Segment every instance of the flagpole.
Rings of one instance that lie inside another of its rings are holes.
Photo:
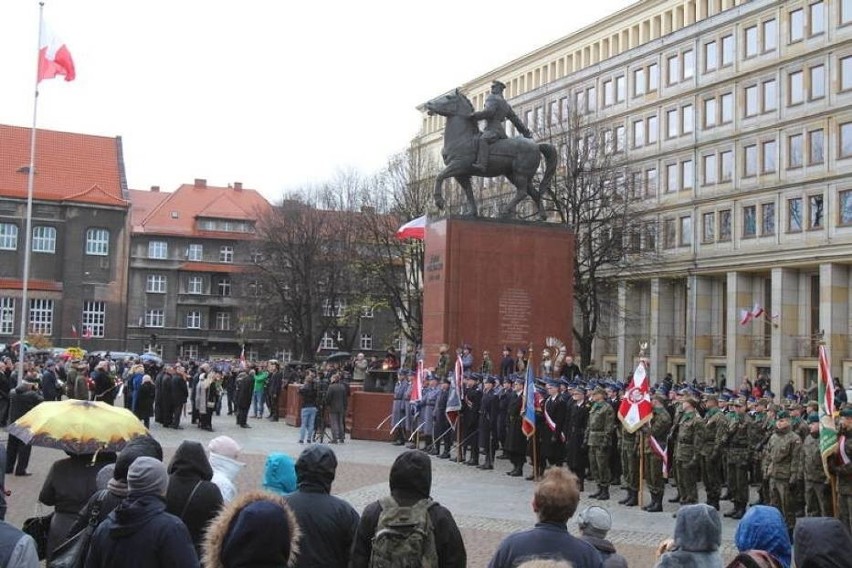
[[[643,501],[644,489],[643,485],[644,479],[644,436],[640,429],[639,438],[639,469],[638,494],[638,506],[641,510],[643,506]]]
[[[26,217],[25,222],[25,248],[22,284],[21,314],[20,321],[19,358],[18,385],[24,380],[24,365],[26,350],[25,342],[27,326],[28,304],[28,283],[30,271],[31,253],[33,192],[34,184],[37,120],[39,72],[37,59],[37,68],[34,92],[32,129],[31,127],[30,157],[28,169]],[[39,2],[39,22],[37,46],[36,54],[40,53],[44,2]]]

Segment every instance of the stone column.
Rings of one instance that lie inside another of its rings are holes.
[[[666,375],[666,357],[672,353],[672,338],[674,334],[674,298],[671,281],[659,278],[653,278],[650,283],[650,311],[649,346],[650,376],[652,380],[660,380]]]
[[[772,391],[779,395],[791,377],[791,360],[796,354],[796,337],[799,331],[799,319],[800,315],[799,302],[799,274],[796,269],[782,268],[772,268],[771,279],[773,307],[771,315],[778,315],[772,328],[771,349],[771,379]]]
[[[711,379],[704,376],[704,362],[706,357],[712,354],[713,340],[713,281],[711,277],[690,275],[688,279],[688,302],[686,348],[686,371],[687,377]]]
[[[727,367],[727,381],[729,388],[735,389],[739,387],[746,372],[745,359],[751,348],[751,325],[741,326],[740,322],[742,309],[752,309],[753,303],[752,282],[749,274],[733,271],[727,273],[727,335],[726,339]]]
[[[634,357],[638,355],[637,341],[646,338],[640,337],[642,330],[640,323],[640,319],[642,300],[642,286],[632,286],[621,280],[618,290],[618,359],[617,368],[618,378],[622,379],[632,372]]]
[[[820,265],[820,326],[824,334],[824,339],[828,352],[832,375],[838,377],[842,377],[842,360],[848,356],[847,345],[849,315],[849,271],[847,266],[830,263]]]

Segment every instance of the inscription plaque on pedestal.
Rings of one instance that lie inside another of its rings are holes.
[[[570,345],[572,340],[574,235],[562,225],[481,219],[449,219],[438,220],[427,225],[425,243],[423,337],[426,366],[436,365],[439,345],[448,343],[452,351],[461,344],[471,343],[477,370],[483,350],[489,350],[496,366],[503,345],[510,345],[515,350],[532,342],[536,350],[543,348],[545,336],[556,336]]]

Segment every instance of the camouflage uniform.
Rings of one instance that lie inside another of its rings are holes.
[[[702,442],[704,426],[701,418],[695,410],[682,412],[678,428],[677,445],[675,452],[675,460],[678,470],[678,484],[682,504],[693,504],[698,503],[697,484],[700,473],[700,466],[699,447]]]
[[[620,431],[619,444],[620,442],[620,454],[622,466],[623,477],[628,495],[628,497],[618,503],[632,506],[636,504],[636,495],[639,489],[639,455],[638,440],[639,436],[638,431],[633,433],[629,433],[622,427]]]
[[[588,425],[585,436],[585,442],[589,449],[589,456],[591,472],[598,485],[599,490],[604,489],[608,494],[608,488],[611,483],[611,474],[609,466],[609,457],[610,437],[615,427],[615,414],[610,404],[606,400],[593,403],[589,414]]]
[[[823,465],[819,441],[819,432],[813,435],[809,434],[803,443],[800,451],[801,463],[801,469],[804,480],[806,511],[807,516],[813,516],[824,517],[832,514],[829,502],[829,489],[827,479]]]
[[[721,467],[719,459],[721,455],[720,447],[723,438],[719,433],[725,431],[725,417],[718,408],[712,407],[707,412],[704,418],[705,422],[700,449],[705,488],[707,495],[707,503],[718,510],[721,493]]]
[[[837,479],[837,488],[839,504],[839,517],[846,527],[852,530],[852,463],[844,464],[840,455],[836,455],[831,458],[838,464],[836,469]],[[852,456],[852,432],[846,432],[844,449],[847,456]],[[844,440],[841,436],[840,440]]]
[[[727,424],[723,448],[726,452],[730,469],[728,482],[734,505],[734,511],[725,515],[740,519],[748,504],[749,494],[748,472],[751,464],[750,459],[751,448],[749,434],[752,428],[752,418],[747,414],[741,414],[734,412],[730,414]]]
[[[665,408],[655,408],[652,419],[648,424],[649,431],[645,437],[644,475],[653,501],[645,510],[662,511],[662,500],[665,488],[665,480],[662,474],[662,460],[652,448],[649,437],[653,436],[659,444],[663,447],[672,425],[671,416]]]
[[[785,517],[788,527],[792,531],[795,524],[795,508],[791,500],[790,486],[791,480],[797,480],[799,463],[795,459],[799,454],[799,449],[802,443],[798,435],[787,426],[782,429],[776,429],[767,444],[767,451],[768,463],[767,472],[770,482],[770,489],[771,505],[779,509]]]
[[[767,443],[774,427],[774,423],[770,422],[766,413],[762,412],[756,412],[753,417],[752,424],[749,435],[753,450],[751,468],[750,470],[752,482],[758,484],[758,504],[769,503],[770,499],[769,488],[769,480],[765,474],[767,463],[765,452]]]
[[[449,368],[449,357],[446,352],[441,352],[438,362],[435,369],[435,374],[439,379],[443,379],[448,376]]]

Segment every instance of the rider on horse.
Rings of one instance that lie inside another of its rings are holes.
[[[486,120],[486,126],[479,139],[479,144],[477,160],[471,166],[483,173],[487,170],[490,145],[498,140],[507,138],[505,130],[505,122],[507,117],[518,131],[526,138],[532,138],[532,134],[515,113],[503,96],[503,92],[506,86],[502,82],[494,80],[491,86],[491,91],[485,101],[483,110],[472,114],[474,120]]]

